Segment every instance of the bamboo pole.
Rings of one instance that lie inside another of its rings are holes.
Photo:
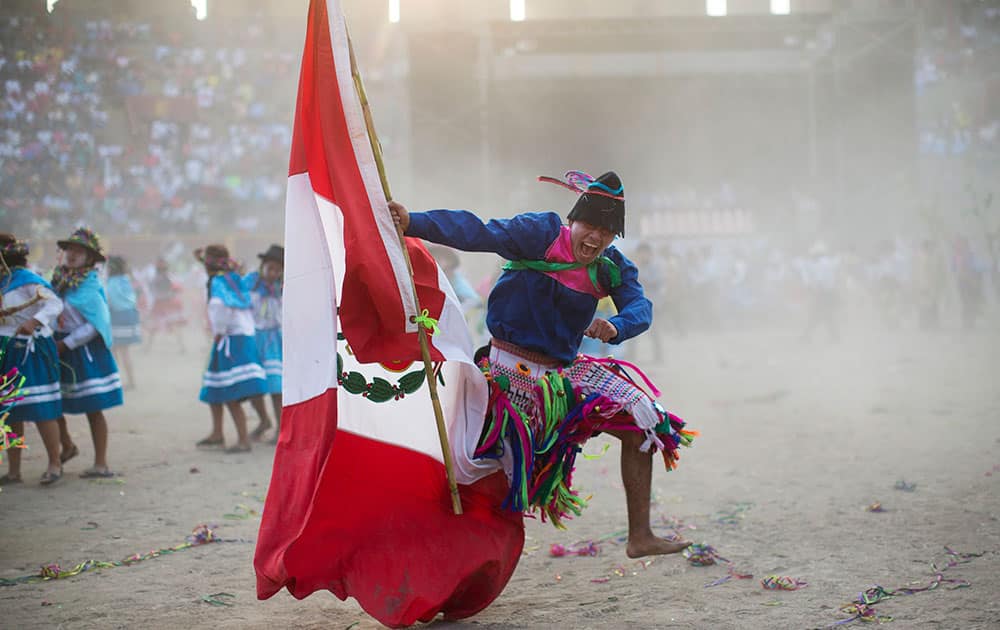
[[[426,330],[423,325],[417,324],[418,335],[425,372],[433,408],[452,501],[453,512],[457,515],[461,515],[463,511],[455,477],[452,456],[442,409],[437,390],[437,383],[431,360]],[[371,145],[385,196],[389,202],[392,198],[385,170],[381,146],[377,138],[367,98],[356,61],[352,42],[348,35],[351,70],[355,88],[360,100]],[[412,265],[402,229],[397,224],[397,233],[406,264],[414,304],[417,313],[422,312],[414,279]]]

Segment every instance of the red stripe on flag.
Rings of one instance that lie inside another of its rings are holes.
[[[327,361],[324,383],[293,401],[283,409],[281,431],[255,555],[258,596],[266,599],[284,587],[299,599],[324,588],[341,598],[354,597],[373,617],[390,626],[403,626],[444,613],[450,619],[477,613],[499,595],[516,566],[523,544],[522,516],[500,510],[507,483],[502,472],[460,488],[465,515],[453,515],[443,463],[411,447],[422,428],[408,427],[396,445],[338,429],[338,395],[347,395],[328,388],[337,377],[330,363],[338,352],[331,333],[292,327],[285,331],[286,344],[309,348],[316,356],[304,357],[286,353],[286,387],[309,366]],[[407,333],[400,288],[390,254],[374,216],[369,192],[351,139],[343,100],[356,95],[340,92],[336,72],[349,72],[349,68],[336,68],[325,0],[312,0],[300,81],[290,168],[292,175],[308,174],[313,193],[330,201],[336,209],[302,194],[298,175],[289,185],[302,207],[289,205],[289,260],[295,252],[337,260],[336,225],[343,225],[345,266],[339,315],[342,329],[356,357],[364,363],[419,359],[416,333]],[[333,302],[324,291],[335,291],[325,259],[295,279],[288,281],[285,308],[323,308],[314,326],[336,326]],[[408,244],[421,303],[433,317],[440,317],[445,301],[435,262],[417,241]],[[392,403],[372,404],[371,416],[393,413]],[[351,417],[352,427],[367,433],[369,416]],[[342,222],[310,213],[342,212]],[[321,234],[303,234],[303,226],[322,225]],[[320,338],[326,348],[308,344]],[[433,347],[433,358],[444,359]],[[457,386],[455,396],[468,391]]]
[[[349,78],[351,68],[337,68],[330,37],[329,17],[325,0],[312,0],[301,71],[289,169],[290,175],[308,172],[314,192],[338,206],[343,214],[346,270],[339,311],[341,330],[361,362],[386,362],[394,360],[419,360],[420,351],[416,332],[406,333],[406,316],[391,262],[380,238],[368,192],[361,174],[349,132],[337,75],[344,72]],[[417,239],[407,239],[421,306],[437,319],[446,298],[438,286],[436,263]],[[436,360],[444,359],[433,347],[431,356]]]
[[[262,519],[254,565],[257,572],[258,598],[268,598],[285,586],[298,599],[325,588],[343,600],[352,595],[369,614],[392,628],[432,620],[439,612],[452,619],[468,617],[487,607],[500,593],[514,571],[522,550],[524,533],[521,515],[499,508],[508,488],[504,473],[496,473],[470,486],[460,486],[464,515],[453,515],[443,465],[427,455],[335,429],[336,392],[332,389],[323,396],[284,409],[274,471]]]

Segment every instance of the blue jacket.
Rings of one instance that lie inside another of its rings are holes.
[[[490,293],[487,309],[487,327],[493,337],[569,363],[577,356],[584,332],[593,320],[600,296],[611,295],[619,313],[609,319],[619,332],[609,343],[618,344],[645,331],[652,322],[652,303],[644,296],[635,265],[612,245],[602,253],[619,267],[622,281],[620,286],[611,289],[610,278],[604,269],[599,272],[600,288],[596,288],[588,281],[586,270],[542,272],[525,269],[504,271]],[[410,224],[405,234],[465,251],[492,252],[512,261],[574,262],[569,244],[569,230],[556,213],[525,213],[509,219],[494,219],[485,223],[471,212],[458,210],[434,210],[410,213]]]

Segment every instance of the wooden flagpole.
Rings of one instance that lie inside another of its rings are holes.
[[[436,378],[431,360],[426,330],[422,324],[417,323],[418,335],[425,372],[433,408],[452,501],[453,510],[456,515],[461,515],[463,511],[454,473],[453,461],[442,408],[438,395]],[[385,170],[381,146],[377,138],[369,105],[357,64],[350,36],[348,36],[351,70],[356,90],[360,100],[371,145],[385,196],[389,202],[392,198]],[[397,233],[406,264],[416,312],[421,314],[421,308],[415,284],[412,266],[402,228],[397,225]]]

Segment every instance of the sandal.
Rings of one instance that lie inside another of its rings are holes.
[[[96,468],[90,468],[79,474],[79,477],[84,479],[93,478],[111,478],[116,476],[116,473],[107,468],[102,469]]]
[[[249,445],[242,446],[238,444],[225,449],[225,453],[230,454],[236,454],[247,453],[251,452],[251,446]]]
[[[0,486],[14,484],[18,484],[23,483],[23,479],[20,476],[14,477],[9,474],[4,474],[0,479]]]
[[[63,451],[60,455],[60,461],[64,464],[80,454],[77,445],[73,444],[71,449]]]
[[[208,437],[201,440],[196,443],[196,447],[204,447],[223,446],[225,442],[224,443],[224,438],[212,438]]]
[[[58,470],[60,471],[54,473],[47,471],[41,476],[40,480],[40,484],[45,486],[54,484],[61,479],[62,475],[62,469]]]

